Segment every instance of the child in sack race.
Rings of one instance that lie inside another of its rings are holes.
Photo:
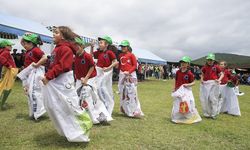
[[[202,120],[195,106],[195,102],[191,87],[195,84],[194,77],[192,73],[189,69],[189,65],[191,61],[190,57],[186,56],[184,56],[180,61],[181,69],[176,72],[175,81],[175,86],[174,91],[172,94],[173,99],[174,99],[173,103],[172,116],[171,114],[172,122],[179,124],[190,124],[199,122]]]
[[[241,116],[240,108],[239,105],[238,98],[235,91],[235,87],[237,86],[237,74],[235,77],[235,71],[232,73],[229,69],[225,68],[227,67],[227,65],[225,61],[221,61],[220,64],[220,66],[223,72],[224,72],[224,76],[221,83],[220,88],[220,102],[219,109],[221,113],[225,113],[236,116]]]
[[[209,53],[207,57],[206,58],[206,63],[202,68],[201,82],[200,89],[200,99],[204,116],[208,118],[216,119],[216,117],[219,113],[219,97],[220,93],[219,86],[223,77],[224,77],[224,73],[222,72],[220,67],[216,64],[215,63],[215,56],[213,53]]]
[[[0,41],[0,49],[1,47],[0,56],[0,65],[2,68],[2,72],[1,72],[3,76],[2,77],[0,80],[0,94],[1,110],[5,110],[8,108],[6,102],[12,90],[12,88],[15,82],[16,76],[18,72],[18,68],[17,68],[13,58],[10,53],[14,44],[8,40],[4,40]]]
[[[39,35],[32,33],[25,33],[22,38],[21,43],[21,44],[26,50],[24,62],[24,69],[17,75],[22,81],[23,86],[25,93],[26,94],[28,98],[29,114],[30,119],[34,119],[37,120],[46,113],[44,106],[43,98],[40,84],[39,83],[39,77],[43,75],[45,72],[45,67],[43,66],[35,67],[34,68],[33,63],[37,63],[45,54],[44,53],[38,46],[43,44],[41,39]]]
[[[74,84],[74,77],[72,69],[73,61],[73,52],[76,52],[75,48],[74,41],[76,34],[69,28],[65,26],[56,27],[53,33],[53,39],[56,46],[52,53],[50,58],[48,70],[42,78],[43,85],[42,89],[44,98],[44,104],[47,112],[57,131],[59,135],[66,137],[69,142],[89,142],[89,136],[90,130],[92,126],[92,122],[90,117],[86,110],[79,106],[79,98],[76,92]],[[33,66],[39,66],[47,61],[49,57],[44,57],[38,62]]]
[[[91,51],[90,53],[95,57],[93,58],[97,59],[97,64],[96,68],[97,72],[97,79],[98,95],[105,105],[111,116],[113,111],[114,105],[114,101],[112,85],[113,69],[114,67],[118,65],[118,63],[116,59],[116,56],[113,51],[112,51],[108,49],[112,43],[112,39],[108,36],[98,37],[99,45],[99,50],[98,50],[94,52],[93,49],[95,47],[91,46]]]
[[[79,101],[80,106],[87,110],[94,124],[105,123],[109,122],[109,121],[113,120],[111,116],[107,110],[104,104],[100,99],[97,93],[96,69],[95,66],[94,61],[91,55],[87,53],[84,49],[86,44],[80,37],[76,37],[75,39],[76,45],[78,49],[75,56],[74,66],[74,74],[76,81],[76,87],[78,95],[80,99],[80,103]]]
[[[120,45],[122,49],[122,53],[119,56],[120,63],[119,68],[120,68],[119,79],[118,85],[120,93],[120,111],[129,117],[140,117],[144,116],[143,111],[142,113],[140,102],[138,97],[137,88],[137,74],[136,76],[137,61],[135,56],[132,52],[129,41],[125,40],[123,40]]]

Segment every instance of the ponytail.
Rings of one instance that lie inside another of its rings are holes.
[[[37,40],[37,45],[41,45],[39,46],[43,45],[43,41],[41,39],[40,35],[38,35]]]

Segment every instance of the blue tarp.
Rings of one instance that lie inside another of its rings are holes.
[[[4,32],[19,35],[17,36],[21,36],[25,33],[27,32],[31,32],[33,31],[29,31],[25,30],[27,31],[23,30],[14,28],[2,25],[0,25],[0,32]],[[42,41],[44,41],[50,43],[52,42],[52,37],[50,37],[39,34],[41,37]]]
[[[36,22],[20,18],[9,15],[4,14],[0,13],[0,32],[4,32],[19,35],[17,36],[21,36],[26,32],[31,32],[36,33],[40,35],[43,41],[50,42],[52,41],[52,33],[43,25]]]

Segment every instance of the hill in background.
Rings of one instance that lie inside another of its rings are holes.
[[[250,68],[250,56],[246,56],[234,54],[222,53],[215,53],[216,61],[218,61],[218,62],[222,60],[226,61],[227,62],[229,67],[232,68]],[[199,65],[204,65],[206,60],[206,56],[203,57],[192,61],[192,64]]]

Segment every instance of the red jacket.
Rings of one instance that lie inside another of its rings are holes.
[[[93,59],[91,55],[86,52],[85,51],[82,55],[78,56],[76,54],[74,61],[75,59],[74,64],[74,70],[75,78],[80,80],[81,78],[86,76],[90,68],[94,66],[94,70],[90,76],[89,78],[92,78],[96,76],[97,74],[95,67],[95,64]]]
[[[34,62],[36,63],[41,59],[44,54],[44,53],[40,48],[36,47],[32,48],[32,49],[27,51],[25,54],[24,66],[25,68],[29,66],[30,64]]]
[[[16,66],[13,58],[10,53],[10,50],[6,48],[2,48],[4,49],[1,49],[0,56],[0,62],[1,66],[4,66],[8,68],[16,68]]]
[[[95,59],[99,59],[97,61],[97,66],[102,68],[107,67],[109,67],[112,63],[113,60],[117,58],[116,57],[113,51],[109,50],[105,50],[107,51],[102,52],[104,51],[95,51],[93,54]]]
[[[222,71],[224,74],[224,76],[221,81],[221,84],[227,84],[228,80],[232,79],[231,78],[231,72],[227,69],[222,69]]]
[[[72,70],[73,58],[73,53],[74,49],[72,48],[72,44],[68,42],[64,41],[57,44],[55,48],[51,54],[51,57],[49,61],[49,67],[47,72],[45,75],[45,77],[49,80],[51,80],[55,78],[61,74],[67,72],[68,72]]]
[[[130,73],[134,72],[136,70],[137,66],[137,61],[135,55],[129,52],[127,53],[122,53],[119,55],[120,65],[120,70],[124,72],[124,71],[128,71]]]
[[[202,72],[204,76],[203,75],[203,80],[205,81],[210,80],[214,80],[219,79],[219,74],[221,73],[221,69],[218,65],[214,65],[210,66],[208,65],[206,65],[202,67]]]
[[[182,72],[181,69],[176,72],[175,83],[175,90],[177,90],[181,85],[191,83],[194,81],[194,77],[193,73],[189,70],[185,71],[187,72]]]

